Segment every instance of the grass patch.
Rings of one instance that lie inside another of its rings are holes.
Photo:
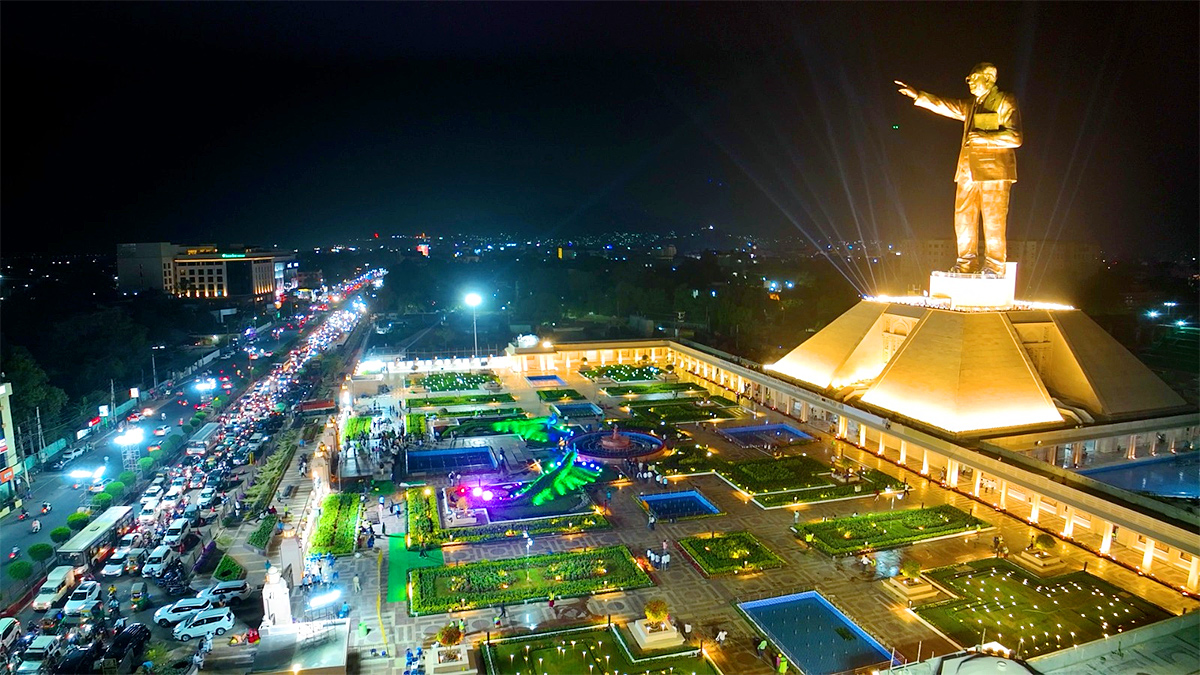
[[[406,548],[404,536],[398,535],[388,535],[388,552],[387,561],[388,569],[386,602],[402,602],[407,600],[407,583],[409,570],[414,568],[440,566],[444,564],[444,557],[440,548],[434,548],[428,551],[425,557],[421,557],[418,551],[411,551]]]
[[[709,401],[714,404],[724,407],[736,407],[739,405],[734,401],[722,396],[718,396],[714,395],[709,397]]]
[[[579,392],[573,389],[550,389],[548,390],[540,390],[536,392],[539,399],[544,402],[572,401],[577,400],[586,400],[586,397]]]
[[[368,436],[370,433],[372,420],[372,416],[355,416],[347,419],[345,427],[345,438],[352,439]]]
[[[988,527],[987,523],[949,505],[940,505],[933,507],[900,511],[893,511],[840,518],[823,522],[807,523],[794,528],[797,533],[811,543],[817,548],[830,555],[851,554],[866,550],[874,550],[897,547],[928,539]]]
[[[405,417],[405,430],[407,434],[422,437],[428,434],[428,426],[424,414],[407,414]]]
[[[639,568],[627,549],[621,545],[578,552],[557,553],[494,561],[488,560],[447,567],[413,569],[410,575],[413,591],[409,610],[415,614],[426,614],[518,603],[528,600],[547,598],[552,590],[557,597],[574,597],[625,589],[648,587],[654,585],[647,574]]]
[[[886,490],[900,491],[904,489],[904,482],[872,468],[866,472],[861,482],[852,484],[832,484],[806,489],[755,495],[754,500],[764,507],[771,507],[814,502],[858,496],[863,497],[882,493]]]
[[[501,407],[499,408],[490,408],[479,410],[463,412],[438,412],[433,415],[438,419],[463,419],[473,417],[526,417],[527,413],[523,408],[517,407]]]
[[[784,561],[771,551],[748,531],[713,533],[708,536],[697,536],[680,539],[678,543],[700,567],[706,575],[713,576],[777,568],[784,565]]]
[[[653,402],[642,405],[630,406],[631,414],[651,422],[664,422],[672,424],[733,418],[737,415],[728,408],[698,405],[696,401],[667,401],[663,402]]]
[[[609,396],[613,397],[632,395],[638,396],[645,395],[683,392],[704,394],[708,391],[703,387],[695,383],[673,382],[657,382],[651,384],[604,387],[603,391]]]
[[[1074,572],[1046,579],[1041,578],[1008,561],[992,558],[933,570],[925,575],[963,597],[916,608],[917,613],[962,645],[979,644],[985,630],[987,639],[997,641],[1014,650],[1020,648],[1019,657],[1027,658],[1084,643],[1169,618],[1171,614],[1161,608],[1085,572]]]
[[[409,387],[423,387],[432,392],[459,391],[483,388],[487,384],[499,382],[498,378],[494,375],[489,373],[476,373],[451,372],[447,373],[432,373],[425,375],[412,376],[408,378]]]
[[[431,407],[436,408],[466,405],[510,403],[515,402],[515,398],[509,393],[496,394],[462,395],[408,399],[407,403],[410,408],[424,408]]]
[[[579,374],[591,380],[599,378],[608,378],[616,382],[648,381],[657,379],[661,371],[658,367],[651,365],[636,367],[623,364],[614,364],[595,368],[588,368],[580,369]]]
[[[482,647],[484,659],[489,665],[485,671],[496,675],[539,674],[543,672],[558,675],[578,675],[612,673],[632,673],[718,675],[718,671],[696,649],[690,649],[688,655],[646,655],[651,658],[630,658],[631,654],[624,649],[610,630],[604,627],[551,634],[537,634],[510,639],[496,640]],[[621,639],[632,650],[637,649],[632,637]]]
[[[431,488],[427,495],[424,488],[410,488],[407,493],[408,508],[407,513],[410,548],[417,549],[424,543],[432,548],[451,542],[472,543],[518,539],[527,531],[531,537],[571,533],[608,528],[611,524],[602,516],[591,512],[548,518],[522,523],[519,527],[502,524],[494,524],[472,527],[455,528],[451,530],[443,529],[437,518],[436,494]]]
[[[310,553],[315,554],[331,553],[335,555],[347,555],[355,551],[360,508],[359,495],[351,493],[339,493],[327,496],[322,504],[322,511],[310,544]]]

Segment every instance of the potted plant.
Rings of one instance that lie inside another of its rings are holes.
[[[906,585],[912,585],[919,582],[922,570],[921,565],[916,559],[908,559],[903,562],[900,567],[900,575],[904,578]]]
[[[648,601],[644,608],[644,613],[647,620],[647,626],[651,631],[658,630],[665,630],[667,627],[666,623],[669,617],[669,611],[666,601],[662,599],[656,598]]]

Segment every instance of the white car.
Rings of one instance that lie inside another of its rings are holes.
[[[245,580],[232,580],[217,583],[199,592],[196,597],[213,600],[215,602],[224,602],[228,604],[235,604],[247,598],[251,594],[251,589]]]
[[[181,475],[174,478],[171,483],[171,487],[174,488],[186,489],[188,481],[188,477],[185,475]]]
[[[118,552],[125,550],[139,547],[143,542],[143,535],[138,532],[130,532],[122,536],[117,546]]]
[[[198,612],[212,608],[212,602],[205,598],[184,598],[171,605],[162,607],[155,612],[153,618],[154,622],[161,626],[166,627],[172,625],[189,618]]]
[[[172,487],[160,501],[158,505],[160,509],[173,510],[178,504],[180,497],[182,494],[182,490],[178,488]]]
[[[76,447],[78,448],[73,448],[66,451],[63,456],[63,460],[68,462],[73,460],[83,455],[84,453],[84,447]]]
[[[172,634],[175,639],[185,642],[193,638],[201,637],[211,634],[222,635],[234,626],[234,616],[228,607],[201,611],[176,626]]]
[[[143,505],[151,501],[160,499],[163,493],[162,487],[158,485],[152,485],[145,491],[140,499],[140,503]]]
[[[208,508],[215,501],[216,495],[216,490],[212,487],[208,487],[201,491],[198,500],[198,505],[202,508]]]
[[[166,425],[162,425],[155,428],[153,432],[154,436],[164,436],[168,434],[170,430],[170,427]]]
[[[81,584],[69,597],[64,607],[64,611],[67,615],[80,614],[89,609],[100,600],[101,591],[100,584],[95,581],[86,581]]]

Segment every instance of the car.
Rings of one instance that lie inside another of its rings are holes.
[[[163,606],[154,612],[153,621],[160,626],[167,627],[188,619],[199,611],[210,609],[214,606],[212,600],[205,598],[183,598],[170,605]]]
[[[95,480],[88,488],[88,493],[97,494],[104,492],[108,484],[113,482],[113,479],[109,478]]]
[[[151,501],[160,499],[163,493],[163,488],[159,485],[151,485],[143,494],[139,501],[143,505]]]
[[[216,498],[216,489],[213,487],[206,487],[201,492],[198,499],[198,505],[202,508],[207,508],[212,505]]]
[[[156,436],[164,436],[168,434],[171,428],[167,425],[160,425],[153,430],[153,434]]]
[[[171,484],[171,488],[186,488],[188,481],[188,477],[185,475],[181,475],[172,479]]]
[[[206,476],[203,472],[197,471],[192,474],[187,485],[189,489],[199,489],[204,487],[206,480]]]
[[[178,554],[165,545],[160,545],[152,551],[141,571],[142,575],[147,577],[160,576],[165,570],[169,564],[178,559]]]
[[[99,583],[95,581],[85,581],[79,585],[69,597],[64,608],[65,613],[69,615],[82,613],[92,605],[100,600],[101,592],[101,588]]]
[[[20,621],[11,617],[0,618],[0,650],[6,653],[11,653],[13,646],[20,638],[22,634],[22,627]]]
[[[134,412],[127,416],[126,420],[131,423],[135,423],[140,422],[143,418],[142,412]]]
[[[132,665],[140,662],[146,646],[151,637],[151,630],[143,623],[134,623],[128,625],[116,635],[104,654],[102,666],[110,668],[109,672],[130,672]]]
[[[137,548],[144,542],[144,536],[138,532],[129,532],[122,536],[118,543],[117,547],[118,551],[125,549]]]
[[[247,598],[252,591],[247,581],[243,580],[232,580],[219,582],[199,592],[197,598],[211,599],[216,603],[236,604]]]
[[[80,457],[84,454],[84,447],[75,447],[64,452],[63,461],[69,462]]]
[[[54,471],[62,471],[65,467],[67,463],[67,460],[61,459],[47,466],[47,470]]]
[[[43,635],[34,639],[30,645],[22,654],[22,660],[15,672],[21,675],[32,675],[38,673],[49,673],[51,665],[58,661],[63,652],[65,641],[59,635]]]
[[[184,621],[178,624],[172,632],[173,638],[185,642],[193,638],[202,637],[211,634],[222,635],[234,626],[234,617],[229,607],[202,610]]]
[[[97,663],[104,655],[104,643],[100,640],[94,640],[85,647],[74,646],[55,664],[53,672],[57,675],[86,675],[98,673]]]
[[[159,508],[164,509],[173,510],[178,504],[182,493],[175,488],[172,488],[159,502]]]

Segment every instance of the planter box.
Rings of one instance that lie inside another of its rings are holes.
[[[924,579],[911,580],[896,576],[885,581],[885,588],[909,603],[930,599],[938,595],[938,589]]]
[[[425,654],[425,675],[475,675],[478,671],[478,665],[471,660],[472,650],[467,649],[467,644],[461,642],[459,645],[448,647],[434,644]]]
[[[664,629],[651,631],[647,620],[637,620],[627,625],[638,646],[643,652],[679,646],[684,644],[685,640],[676,627],[670,624]]]
[[[1020,563],[1025,567],[1041,575],[1057,573],[1064,567],[1065,563],[1058,557],[1048,553],[1040,551],[1033,551],[1026,549],[1019,552],[1015,557],[1016,561]]]

